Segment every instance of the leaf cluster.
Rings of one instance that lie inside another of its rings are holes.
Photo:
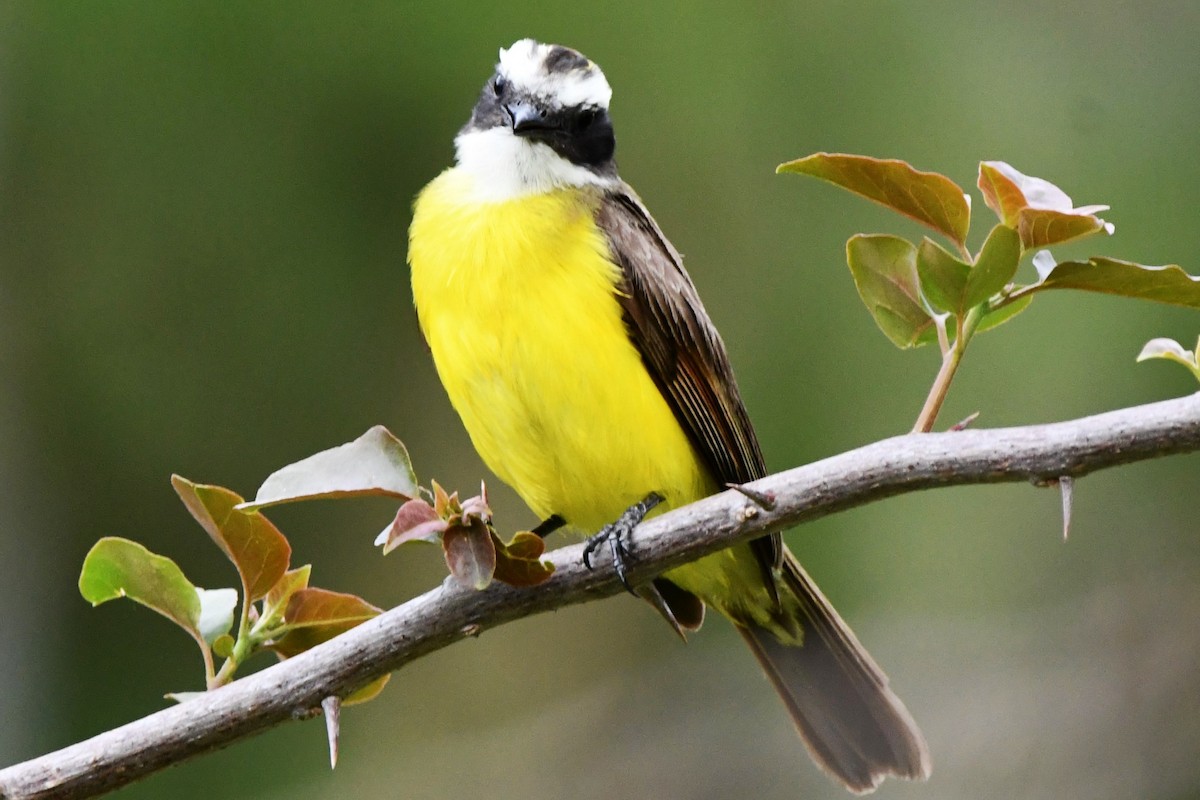
[[[176,475],[171,482],[187,509],[234,566],[240,579],[240,588],[203,589],[194,585],[172,559],[153,553],[139,543],[120,537],[105,537],[95,544],[86,556],[78,583],[82,596],[94,605],[125,596],[159,613],[176,623],[196,641],[204,659],[207,689],[229,682],[240,665],[259,652],[274,651],[281,659],[298,654],[380,613],[380,609],[357,596],[309,586],[311,565],[290,569],[291,548],[285,536],[257,509],[241,507],[244,499],[225,487],[198,484]],[[386,676],[346,699],[351,702],[368,699],[378,693],[386,682]],[[215,669],[214,656],[225,660],[219,671]],[[185,699],[190,693],[174,693],[172,699]],[[241,613],[234,615],[241,599]]]
[[[1200,279],[1174,265],[1151,266],[1099,256],[1082,261],[1057,262],[1046,248],[1098,234],[1113,235],[1114,226],[1097,215],[1109,206],[1095,205],[1075,207],[1070,197],[1051,182],[1024,174],[1001,160],[980,162],[977,185],[986,205],[997,219],[978,251],[972,254],[966,243],[971,221],[971,197],[946,175],[920,171],[903,161],[844,154],[818,153],[779,165],[776,171],[817,177],[880,204],[933,230],[950,245],[949,249],[928,236],[916,243],[891,234],[856,234],[847,242],[847,262],[860,296],[879,328],[899,348],[911,348],[937,342],[943,354],[943,366],[915,428],[929,431],[967,344],[975,333],[995,328],[1027,309],[1036,294],[1053,289],[1074,289],[1160,302],[1200,309]],[[1029,254],[1039,279],[1026,285],[1016,281],[1019,264]]]
[[[291,548],[284,534],[262,513],[265,507],[304,500],[382,495],[403,500],[391,524],[378,538],[385,554],[408,542],[440,542],[450,573],[463,584],[482,590],[494,579],[517,586],[532,586],[547,580],[553,572],[552,564],[541,560],[545,542],[535,534],[523,530],[506,543],[495,531],[484,487],[479,495],[463,500],[434,482],[430,491],[420,487],[405,446],[383,426],[375,426],[353,441],[318,453],[270,474],[250,502],[224,487],[198,484],[176,475],[171,482],[186,508],[238,571],[241,588],[203,589],[190,582],[175,562],[131,540],[115,537],[102,538],[86,556],[78,585],[84,598],[95,605],[125,596],[170,618],[198,643],[205,663],[207,689],[226,684],[245,660],[267,649],[284,659],[305,651],[379,614],[382,610],[357,596],[309,586],[311,565],[290,569]],[[382,689],[386,676],[346,699],[350,702],[370,699]],[[214,656],[226,659],[218,672]],[[179,700],[189,693],[169,695]]]

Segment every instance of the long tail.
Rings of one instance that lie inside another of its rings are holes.
[[[870,793],[888,775],[909,779],[927,779],[932,768],[925,740],[901,700],[891,691],[885,675],[789,551],[785,553],[783,566],[784,588],[794,594],[799,603],[804,635],[802,646],[785,645],[765,627],[737,626],[783,699],[815,762],[854,793]]]

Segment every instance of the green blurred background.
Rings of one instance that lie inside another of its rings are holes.
[[[5,2],[0,8],[0,765],[38,755],[160,708],[164,691],[198,689],[202,672],[192,643],[163,620],[128,602],[89,609],[75,588],[86,549],[102,535],[128,535],[177,560],[198,585],[230,586],[234,574],[170,490],[171,472],[251,493],[269,471],[384,422],[407,442],[422,476],[470,490],[485,473],[444,397],[416,331],[403,256],[412,196],[452,160],[452,142],[502,46],[526,35],[576,46],[603,66],[613,87],[620,165],[681,251],[727,342],[771,467],[785,469],[908,429],[937,368],[936,352],[896,352],[861,308],[842,258],[845,238],[858,230],[919,233],[876,207],[811,180],[772,174],[776,163],[823,149],[903,158],[973,187],[976,161],[997,158],[1060,184],[1080,203],[1110,202],[1118,237],[1064,248],[1059,255],[1103,254],[1199,269],[1199,5],[1119,2],[573,3],[150,3]],[[1061,542],[1058,495],[1023,485],[908,495],[792,531],[789,541],[883,665],[929,738],[936,768],[929,785],[886,784],[880,798],[1200,798],[1200,549],[1196,516],[1197,456],[1111,470],[1079,482],[1072,540]],[[288,725],[119,791],[120,798],[261,797],[846,797],[811,765],[771,690],[727,624],[716,619],[684,648],[642,604],[619,598],[520,622],[436,654],[398,673],[380,700],[345,713],[342,766],[329,773],[321,722]],[[1065,293],[1042,297],[1015,323],[975,340],[943,415],[945,425],[980,409],[983,427],[1051,421],[1187,393],[1196,388],[1182,368],[1132,360],[1155,335],[1195,341],[1200,314],[1111,298]],[[393,606],[443,579],[433,550],[380,557],[370,542],[390,514],[386,502],[308,504],[273,514],[318,584]],[[491,481],[500,522],[511,530],[534,522],[513,495]],[[991,223],[978,196],[975,246]]]

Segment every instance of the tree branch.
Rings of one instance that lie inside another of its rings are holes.
[[[526,590],[495,583],[483,593],[463,588],[448,579],[444,584],[318,647],[224,687],[45,756],[0,770],[0,800],[90,797],[122,786],[150,773],[284,722],[318,714],[325,697],[344,696],[379,676],[456,641],[519,618],[618,593],[623,589],[606,563],[594,573],[581,565],[581,544],[556,550],[547,557],[557,568],[551,581]],[[656,518],[637,529],[629,578],[636,582],[740,541],[901,493],[952,485],[1028,481],[1041,485],[1134,461],[1200,450],[1200,393],[1190,396],[1056,424],[932,434],[914,434],[893,438],[754,482],[750,487],[776,497],[772,509],[763,508],[745,495],[729,491]]]

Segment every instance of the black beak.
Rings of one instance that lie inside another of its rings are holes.
[[[537,107],[531,103],[523,102],[517,102],[503,106],[511,120],[512,130],[515,135],[526,137],[535,137],[555,129],[553,122]]]

